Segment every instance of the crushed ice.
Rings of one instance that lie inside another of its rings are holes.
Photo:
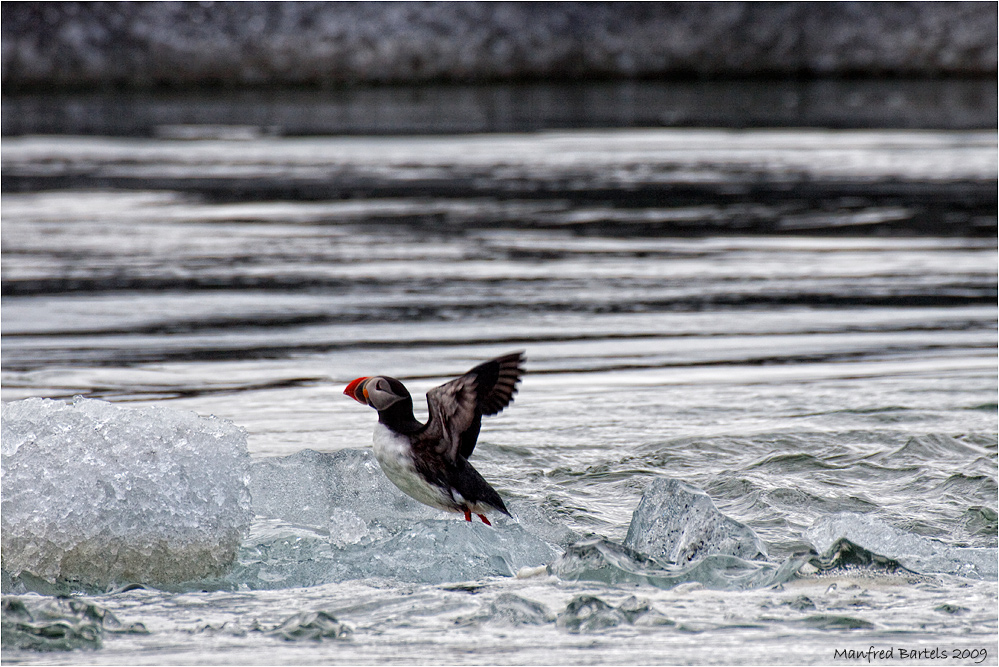
[[[245,432],[228,421],[165,408],[122,408],[103,401],[78,399],[71,403],[33,398],[4,404],[2,411],[2,566],[6,575],[16,578],[37,578],[50,583],[64,581],[98,589],[129,582],[168,585],[222,574],[231,564],[253,517],[248,483],[249,463]]]

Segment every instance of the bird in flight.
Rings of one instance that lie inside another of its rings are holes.
[[[421,503],[447,511],[463,513],[467,522],[474,513],[487,525],[491,525],[485,513],[494,510],[510,515],[500,496],[468,461],[476,444],[483,417],[498,414],[512,402],[524,371],[524,352],[513,352],[480,364],[463,375],[427,392],[429,419],[423,424],[414,417],[412,396],[398,379],[385,376],[359,377],[348,384],[343,393],[357,401],[377,410],[379,418],[373,436],[374,454],[386,476],[401,490]]]

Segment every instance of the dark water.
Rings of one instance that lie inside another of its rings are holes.
[[[418,394],[496,353],[525,348],[530,372],[512,409],[486,424],[476,456],[479,469],[513,502],[535,505],[569,531],[619,542],[650,479],[673,476],[706,490],[722,511],[755,529],[775,563],[815,544],[817,527],[832,517],[869,524],[884,550],[913,543],[938,555],[996,548],[996,136],[988,132],[650,130],[634,129],[457,137],[279,137],[250,133],[241,140],[8,136],[3,152],[3,398],[88,396],[136,405],[164,405],[224,417],[247,429],[254,460],[277,462],[304,449],[329,452],[368,445],[374,416],[339,394],[358,375],[392,373]],[[142,589],[87,597],[151,633],[109,635],[97,652],[57,654],[4,649],[4,662],[161,664],[168,663],[458,662],[463,663],[824,663],[849,646],[991,648],[984,664],[995,664],[996,582],[930,563],[926,572],[901,576],[858,570],[797,578],[781,586],[728,592],[695,583],[672,587],[493,576],[456,585],[382,578],[295,584],[306,565],[294,550],[277,554],[282,578],[269,588],[247,580],[217,592]],[[573,633],[554,620],[584,594],[623,610],[633,594],[670,622]],[[349,641],[289,644],[253,630],[252,623],[272,628],[298,611],[326,609],[354,630]],[[277,535],[334,555],[337,536],[305,517],[259,518],[241,552],[243,563]],[[509,626],[510,594],[544,607],[533,623]]]
[[[994,128],[997,111],[997,85],[992,79],[886,80],[822,80],[608,81],[429,85],[337,88],[325,91],[236,91],[212,94],[176,92],[115,92],[15,95],[4,99],[3,135],[57,134],[188,138],[216,131],[239,137],[250,133],[289,136],[344,135],[394,135],[548,131],[564,129],[675,127],[751,128],[770,127],[821,127],[847,129],[909,129],[986,130]]]

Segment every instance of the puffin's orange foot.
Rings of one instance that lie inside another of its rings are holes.
[[[481,519],[484,524],[491,526],[490,522],[485,515],[481,514],[477,514],[477,516]]]
[[[471,513],[468,509],[464,510],[465,519],[467,522],[471,522]]]

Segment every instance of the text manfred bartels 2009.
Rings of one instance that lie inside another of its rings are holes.
[[[894,647],[880,648],[872,646],[864,649],[834,649],[834,660],[862,661],[870,663],[877,661],[906,660],[955,661],[969,661],[976,665],[986,661],[989,651],[985,648],[952,648],[948,649],[936,647],[932,648],[914,648]]]

